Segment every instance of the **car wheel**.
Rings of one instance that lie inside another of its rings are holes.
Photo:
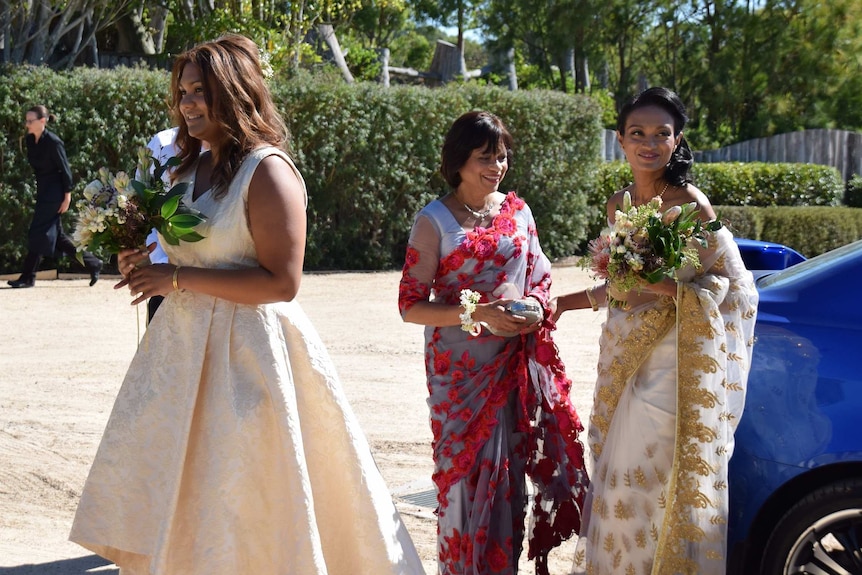
[[[762,575],[781,575],[800,574],[823,575],[850,575],[862,573],[862,479],[851,479],[830,484],[813,491],[791,508],[779,521],[769,537],[764,553],[761,571]]]

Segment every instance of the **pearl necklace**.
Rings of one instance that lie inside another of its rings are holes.
[[[486,203],[484,208],[480,211],[474,209],[464,201],[459,200],[457,194],[453,194],[456,200],[460,201],[465,209],[475,218],[481,221],[489,216],[493,208],[493,201]]]
[[[489,216],[493,208],[493,206],[488,207],[482,211],[477,211],[473,209],[465,203],[463,203],[464,208],[474,217],[479,220],[484,219]]]

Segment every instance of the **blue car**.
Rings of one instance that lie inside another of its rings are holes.
[[[740,238],[735,238],[745,265],[750,270],[781,270],[806,260],[805,257],[793,249],[778,243]]]
[[[740,575],[810,574],[815,575],[862,574],[862,240],[786,267],[779,271],[755,271],[760,299],[745,410],[735,435],[736,445],[730,465],[730,498],[728,574]]]

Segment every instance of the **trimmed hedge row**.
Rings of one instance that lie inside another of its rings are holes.
[[[420,207],[447,190],[436,173],[443,136],[455,117],[472,109],[486,109],[502,117],[515,138],[515,159],[503,188],[515,190],[531,204],[546,252],[552,257],[572,254],[587,238],[588,222],[596,216],[587,200],[599,163],[600,108],[589,99],[548,91],[513,92],[468,84],[436,89],[322,82],[303,75],[290,81],[273,81],[273,94],[292,131],[293,154],[307,181],[309,197],[309,232],[305,266],[309,269],[389,269],[401,266],[412,219]],[[136,151],[154,133],[170,125],[165,101],[169,80],[166,72],[123,68],[112,70],[79,69],[56,73],[44,68],[16,67],[5,69],[0,81],[0,124],[7,139],[0,141],[0,217],[14,224],[0,229],[0,273],[16,272],[26,245],[26,233],[34,199],[34,180],[23,150],[23,114],[32,105],[43,102],[59,119],[51,128],[64,140],[79,192],[101,166],[131,171]],[[64,219],[68,229],[74,221],[72,213]]]
[[[296,80],[278,86],[277,95],[294,136],[297,161],[310,185],[310,225],[306,262],[310,268],[373,269],[400,267],[414,215],[424,204],[446,192],[446,186],[437,173],[442,143],[446,130],[458,114],[473,109],[486,109],[500,116],[510,128],[515,142],[514,160],[502,189],[517,191],[531,205],[545,250],[551,257],[572,254],[587,238],[587,226],[592,210],[587,200],[599,162],[599,108],[589,100],[546,91],[513,92],[467,84],[432,90],[419,87],[385,88],[376,84],[345,85]]]
[[[293,153],[307,181],[309,196],[309,232],[305,266],[309,269],[390,269],[400,267],[413,217],[421,207],[447,190],[437,171],[443,135],[457,115],[472,109],[488,109],[503,118],[515,136],[515,158],[503,188],[516,190],[533,208],[545,252],[552,258],[581,253],[588,238],[594,237],[605,223],[604,204],[608,196],[631,180],[628,164],[599,162],[600,108],[589,99],[545,91],[511,91],[460,83],[441,89],[402,86],[387,88],[374,84],[345,85],[303,77],[273,81],[273,94],[291,129]],[[6,67],[0,73],[0,163],[0,273],[15,273],[23,256],[34,199],[34,178],[25,158],[23,112],[33,104],[44,103],[60,120],[51,127],[65,142],[79,192],[102,165],[112,170],[132,170],[136,149],[170,123],[165,103],[169,78],[164,71],[122,68],[109,71],[84,68],[58,73],[42,67]],[[860,237],[857,212],[824,207],[811,211],[757,210],[748,206],[833,206],[845,191],[838,172],[828,167],[794,164],[698,164],[694,170],[695,181],[718,207],[725,204],[739,235],[785,243],[809,256]],[[65,217],[66,228],[72,227],[73,213]],[[61,270],[75,264],[61,259]],[[848,196],[853,196],[858,185],[848,187]],[[819,216],[829,225],[811,223]]]
[[[692,171],[693,183],[707,195],[720,218],[725,221],[736,236],[780,243],[795,249],[807,257],[811,257],[862,238],[862,210],[839,206],[845,193],[845,185],[838,171],[832,167],[810,164],[724,163],[694,164]],[[589,201],[603,205],[608,197],[631,182],[631,170],[626,162],[610,162],[600,166],[597,178],[598,188]],[[594,237],[606,224],[606,215],[602,212],[590,227],[590,235]],[[852,188],[848,185],[846,193],[850,194]]]
[[[691,175],[694,184],[708,196],[713,204],[743,206],[836,206],[841,204],[845,191],[845,184],[839,172],[834,167],[811,164],[788,163],[734,163],[702,163],[693,165]],[[609,162],[601,166],[599,179],[602,194],[607,197],[631,182],[631,170],[626,162]]]
[[[776,206],[762,207],[715,206],[716,214],[736,236],[779,243],[792,248],[809,258],[853,242],[862,238],[862,209],[850,207],[807,206],[801,207]]]

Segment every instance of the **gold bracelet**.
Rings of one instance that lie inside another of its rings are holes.
[[[180,289],[178,285],[178,274],[181,267],[182,266],[176,266],[172,276],[172,284],[175,291],[179,290]]]
[[[596,300],[593,292],[596,286],[594,286],[586,290],[586,295],[589,302],[593,311],[595,312],[599,310],[598,304]]]

